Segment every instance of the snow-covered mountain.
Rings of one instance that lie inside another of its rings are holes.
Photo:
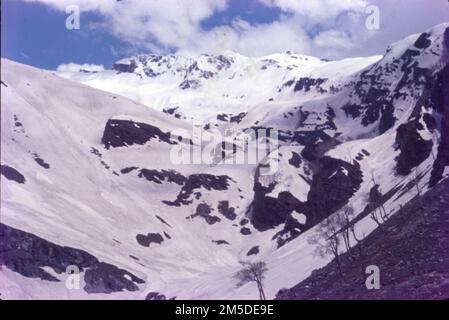
[[[115,63],[112,69],[100,72],[88,72],[84,70],[77,72],[57,72],[60,76],[81,82],[95,88],[119,94],[158,110],[173,114],[197,122],[213,121],[219,112],[236,115],[247,111],[264,102],[271,100],[291,100],[291,90],[287,90],[293,79],[310,77],[329,78],[338,83],[340,79],[377,61],[380,57],[348,59],[336,62],[328,62],[312,57],[300,55],[290,52],[258,58],[249,58],[233,52],[227,52],[221,55],[180,56],[176,55],[163,56],[155,55],[141,55],[121,60]]]
[[[148,295],[192,299],[256,299],[259,295],[251,283],[237,288],[233,275],[239,270],[241,261],[266,261],[268,269],[265,282],[267,297],[272,299],[281,288],[292,287],[333,258],[314,255],[315,247],[308,241],[320,222],[349,203],[357,213],[354,219],[357,232],[368,234],[378,226],[369,216],[368,196],[374,190],[380,190],[383,205],[390,216],[416,195],[415,184],[424,192],[449,175],[449,63],[449,24],[443,24],[393,44],[383,56],[325,61],[288,52],[255,59],[228,52],[222,55],[180,56],[143,55],[118,61],[111,70],[96,72],[49,72],[2,59],[1,84],[1,157],[0,292],[4,298],[119,298],[142,299]],[[192,122],[208,131],[209,138],[226,131],[228,141],[235,142],[242,131],[250,129],[276,130],[280,143],[265,159],[243,165],[207,164],[175,164],[170,156],[175,147],[196,147],[193,137],[181,137],[173,132],[192,132]],[[80,267],[83,284],[80,290],[67,290],[65,270],[70,264]],[[267,158],[269,166],[276,165],[273,175],[260,174],[267,166]]]

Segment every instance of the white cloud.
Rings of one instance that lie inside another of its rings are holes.
[[[390,42],[397,41],[413,32],[418,32],[443,21],[449,10],[445,1],[431,3],[427,0],[371,0],[251,0],[270,7],[276,7],[282,11],[279,19],[270,23],[250,23],[240,18],[235,18],[231,24],[217,26],[209,30],[203,30],[201,23],[216,13],[227,9],[229,0],[121,0],[24,0],[30,2],[41,2],[60,10],[64,11],[67,5],[79,4],[81,11],[97,11],[106,19],[101,23],[96,23],[86,27],[94,30],[100,28],[129,43],[134,47],[161,53],[174,50],[194,52],[222,52],[229,50],[252,56],[258,56],[289,50],[331,59],[355,55],[377,54],[382,52]],[[368,4],[380,5],[381,12],[381,30],[372,32],[365,28],[365,9]]]
[[[83,64],[70,63],[66,64],[62,64],[57,67],[57,71],[64,72],[78,72],[81,70],[87,71],[94,72],[104,71],[104,66],[102,65],[88,64]]]
[[[312,23],[320,23],[329,19],[333,19],[343,12],[351,11],[358,12],[363,12],[368,3],[364,0],[312,0],[314,1],[306,0],[259,0],[266,5],[279,8],[284,11],[291,12],[302,16]]]

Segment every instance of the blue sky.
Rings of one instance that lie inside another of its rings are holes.
[[[1,33],[2,39],[1,56],[23,63],[46,69],[54,69],[62,63],[71,62],[81,64],[102,64],[109,67],[120,58],[124,57],[127,53],[132,54],[149,51],[143,47],[135,46],[112,35],[105,30],[99,29],[94,32],[82,28],[78,30],[68,30],[64,27],[67,15],[64,11],[56,10],[50,6],[38,2],[30,3],[19,0],[2,0],[2,26]],[[200,23],[205,30],[209,30],[218,25],[229,24],[235,17],[240,17],[252,23],[268,23],[278,19],[281,10],[262,5],[256,1],[230,0],[227,10],[218,12]],[[89,11],[80,15],[82,25],[87,25],[105,20],[101,14]]]
[[[133,54],[151,52],[164,53],[177,51],[214,52],[229,50],[252,56],[257,56],[289,50],[325,58],[341,58],[350,56],[380,54],[384,52],[387,45],[412,33],[421,32],[432,26],[449,20],[449,3],[445,0],[379,0],[368,2],[364,0],[185,0],[123,0],[119,2],[112,0],[2,0],[1,56],[40,68],[55,69],[62,63],[99,64],[110,67],[114,61]],[[69,4],[79,4],[81,11],[81,30],[69,30],[65,28],[66,13],[64,8]],[[364,7],[373,3],[380,8],[380,29],[374,31],[365,29],[364,23],[367,15]]]
[[[1,35],[2,39],[1,56],[23,63],[46,69],[55,69],[59,64],[67,62],[110,65],[119,58],[115,53],[118,48],[130,46],[104,31],[88,32],[83,27],[79,30],[68,30],[64,27],[67,14],[40,3],[28,3],[18,0],[7,0],[2,2],[2,22]],[[99,13],[87,12],[80,16],[82,25],[103,19]]]

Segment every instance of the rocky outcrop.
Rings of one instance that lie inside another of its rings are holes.
[[[246,256],[257,255],[259,252],[259,246],[255,246],[253,247],[247,252]]]
[[[172,206],[176,206],[187,205],[193,202],[193,199],[190,199],[191,195],[193,194],[194,190],[202,188],[209,190],[223,191],[228,189],[229,183],[230,181],[234,181],[230,177],[223,175],[217,176],[209,174],[193,174],[188,177],[183,186],[176,199],[177,200],[171,201],[163,200],[162,202],[168,205]],[[198,200],[201,195],[199,192],[195,195]]]
[[[232,221],[233,219],[234,221],[237,216],[237,215],[235,212],[235,208],[229,206],[229,201],[225,200],[221,200],[223,201],[219,201],[218,206],[217,208],[219,213],[221,214],[226,218]]]
[[[26,180],[25,179],[25,178],[20,172],[13,168],[9,166],[5,165],[1,165],[0,168],[0,172],[5,178],[9,180],[14,181],[20,184],[24,184]]]
[[[139,177],[143,177],[145,178],[149,181],[153,182],[157,184],[162,184],[162,182],[166,182],[173,183],[180,185],[182,185],[186,182],[187,178],[178,172],[177,172],[173,170],[159,170],[141,169],[138,175]]]
[[[22,231],[0,223],[0,264],[26,277],[35,278],[50,281],[61,281],[43,268],[50,267],[58,274],[64,274],[69,266],[76,266],[80,272],[85,271],[84,279],[85,285],[84,290],[89,293],[108,293],[126,290],[135,291],[139,289],[137,285],[145,282],[128,271],[104,262],[100,262],[96,257],[82,250],[74,248],[62,246],[55,244],[30,233]]]
[[[212,242],[218,245],[224,245],[222,244],[229,245],[230,245],[229,242],[228,242],[225,240],[212,240]]]
[[[449,89],[449,65],[446,65],[437,76],[436,84],[433,88],[431,98],[433,107],[438,113],[442,115],[441,120],[441,140],[438,149],[437,157],[434,163],[429,184],[430,186],[434,186],[442,177],[445,167],[449,165]],[[449,51],[449,28],[446,30],[448,51]]]
[[[120,147],[124,147],[136,144],[142,145],[153,139],[159,139],[159,140],[169,144],[173,144],[177,143],[170,140],[170,134],[162,132],[159,128],[145,123],[136,122],[129,120],[113,119],[109,119],[106,124],[101,142],[102,142],[106,149]]]
[[[416,167],[426,159],[430,154],[433,144],[431,140],[424,140],[418,132],[419,129],[423,129],[421,124],[415,120],[399,126],[397,130],[396,140],[395,142],[396,148],[400,150],[400,153],[396,159],[397,163],[396,172],[401,175],[406,175],[410,173],[412,168]]]
[[[134,60],[129,60],[131,61],[122,62],[118,62],[113,64],[113,69],[120,72],[129,73],[133,73],[137,67],[136,61]]]
[[[253,209],[251,217],[251,222],[256,229],[260,231],[264,231],[275,227],[284,223],[284,228],[274,236],[280,246],[293,239],[303,232],[321,221],[337,210],[344,206],[359,188],[363,180],[361,171],[358,165],[349,163],[342,160],[324,156],[317,162],[317,166],[310,185],[310,190],[307,196],[307,201],[303,202],[294,197],[290,192],[286,191],[280,192],[276,198],[269,195],[275,188],[277,182],[273,182],[267,186],[263,186],[259,181],[258,170],[256,170],[254,193]],[[303,225],[291,216],[294,211],[305,214],[307,223]]]
[[[313,88],[315,88],[318,92],[323,93],[327,91],[320,86],[327,81],[327,79],[317,78],[309,78],[305,77],[307,78],[301,78],[297,80],[294,89],[295,92],[299,91],[308,92]]]
[[[198,216],[203,218],[209,225],[212,225],[222,220],[218,217],[211,214],[213,210],[208,204],[204,203],[201,203],[197,206],[195,214],[191,215],[190,218],[194,218]]]
[[[136,237],[137,242],[142,246],[146,247],[150,247],[151,242],[152,243],[161,244],[164,240],[162,236],[158,233],[148,233],[147,235],[139,234]]]
[[[348,163],[342,160],[326,156],[320,159],[318,171],[313,176],[310,190],[308,194],[305,214],[307,217],[307,225],[312,226],[321,221],[332,213],[343,207],[359,188],[363,180],[362,172],[358,165]]]
[[[135,276],[131,273],[123,269],[117,268],[116,266],[102,262],[98,262],[86,270],[84,280],[86,284],[84,290],[89,293],[112,293],[126,290],[129,291],[135,291],[139,290],[138,284],[144,284],[143,280]]]
[[[201,84],[200,83],[198,80],[184,80],[179,86],[179,88],[183,90],[190,89],[194,89],[199,88]]]

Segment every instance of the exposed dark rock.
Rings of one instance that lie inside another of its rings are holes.
[[[243,226],[246,225],[249,221],[249,220],[245,218],[241,220],[239,224],[241,225],[239,226]]]
[[[229,243],[227,241],[223,240],[212,240],[212,242],[218,245],[220,245],[224,244],[229,245]]]
[[[446,89],[449,88],[449,65],[446,65],[436,77],[436,81],[433,87],[431,97],[432,105],[435,110],[442,115],[441,124],[441,140],[438,149],[437,157],[434,163],[429,184],[431,186],[435,185],[442,177],[445,167],[449,165],[449,90]],[[446,41],[446,50],[449,55],[449,28],[447,28],[445,33]]]
[[[240,229],[240,233],[244,235],[248,235],[252,233],[251,232],[249,228],[245,227],[244,227]]]
[[[131,60],[130,63],[116,63],[113,65],[113,69],[120,72],[131,73],[133,73],[137,67],[136,62],[133,60]]]
[[[20,184],[24,184],[25,182],[25,178],[20,172],[13,168],[9,166],[5,165],[1,165],[0,167],[0,171],[3,176],[7,179],[13,181],[14,181]]]
[[[165,221],[164,219],[157,215],[155,215],[157,219],[163,223],[164,224],[171,228],[172,226]]]
[[[272,238],[272,240],[276,240],[278,249],[279,248],[281,247],[285,244],[298,236],[304,231],[308,229],[308,227],[300,223],[290,215],[286,217],[284,228],[275,234]]]
[[[303,91],[306,92],[310,91],[312,87],[316,88],[319,92],[323,93],[327,91],[321,87],[321,83],[322,84],[328,80],[326,79],[319,78],[315,79],[313,78],[309,78],[305,77],[307,78],[300,78],[296,83],[294,89],[295,92],[299,91]]]
[[[109,293],[122,291],[126,290],[131,291],[135,291],[139,290],[138,284],[142,284],[146,282],[131,273],[123,269],[117,268],[116,266],[102,262],[100,262],[95,264],[86,270],[84,278],[85,284],[84,290],[89,293]]]
[[[173,115],[174,117],[179,119],[183,117],[182,116],[179,112],[176,111],[179,110],[179,107],[173,107],[171,108],[165,108],[164,107],[163,112],[169,114],[169,115]]]
[[[242,112],[236,115],[228,114],[220,114],[216,116],[217,120],[224,122],[235,123],[240,123],[247,113],[246,112]]]
[[[259,246],[255,246],[253,247],[247,252],[246,256],[255,255],[257,255],[259,252]]]
[[[151,243],[161,244],[164,240],[162,236],[158,233],[148,233],[147,235],[139,234],[136,237],[137,242],[141,245],[147,247],[149,247]]]
[[[49,267],[59,274],[66,273],[67,267],[73,265],[78,267],[80,271],[85,271],[84,281],[86,285],[84,289],[89,293],[108,293],[125,290],[139,290],[135,283],[141,284],[143,281],[127,271],[110,264],[98,261],[96,257],[82,250],[69,247],[60,246],[27,232],[21,231],[0,223],[0,264],[26,277],[34,278],[38,278],[49,281],[59,281],[58,279],[43,269],[43,267]]]
[[[412,121],[408,123],[400,125],[397,130],[396,141],[395,141],[397,149],[399,149],[400,153],[396,160],[397,160],[396,172],[401,175],[406,175],[410,173],[412,168],[416,167],[426,159],[430,154],[433,144],[431,140],[424,140],[419,133],[417,127],[420,123],[416,121]]]
[[[15,127],[14,131],[17,132],[25,133],[25,131],[23,125],[19,120],[17,115],[14,115],[13,117],[14,121],[14,125]]]
[[[43,160],[38,154],[34,153],[33,156],[33,157],[36,162],[37,163],[42,167],[46,169],[49,169],[50,167],[50,165]]]
[[[280,192],[276,198],[267,195],[274,189],[276,182],[272,182],[269,186],[262,186],[258,180],[258,170],[256,170],[254,192],[253,211],[251,217],[251,222],[258,231],[264,231],[275,227],[283,223],[285,227],[274,236],[280,246],[296,237],[303,232],[321,221],[345,205],[358,189],[362,181],[362,173],[359,166],[337,159],[326,156],[324,156],[317,163],[316,171],[312,178],[310,189],[306,202],[300,201],[287,191]],[[299,224],[296,220],[291,217],[292,211],[301,212],[306,216],[306,225]]]
[[[299,154],[295,152],[292,152],[292,156],[288,161],[290,165],[294,166],[295,168],[299,168],[302,162],[301,158]]]
[[[81,271],[85,268],[89,267],[98,262],[96,258],[84,251],[67,247],[62,247],[47,241],[32,234],[18,230],[0,223],[0,264],[4,265],[13,271],[18,273],[26,277],[37,278],[50,281],[60,281],[41,267],[50,267],[58,273],[63,273],[69,265],[76,265]]]
[[[129,120],[109,119],[105,127],[102,139],[102,142],[108,150],[111,147],[123,147],[136,144],[142,145],[153,139],[159,139],[159,140],[169,144],[175,144],[177,143],[170,140],[170,134],[162,132],[159,128],[153,126],[145,123],[140,123]]]
[[[315,162],[319,160],[326,152],[341,143],[336,139],[329,136],[323,131],[318,131],[315,135],[310,133],[310,138],[313,138],[313,140],[305,142],[305,147],[301,153],[302,157],[307,160],[311,162]],[[321,138],[322,141],[314,142],[317,137]]]
[[[431,41],[429,38],[430,34],[429,34],[425,32],[423,33],[422,33],[416,41],[414,45],[415,45],[415,47],[420,49],[424,49],[430,46],[431,45]]]
[[[431,133],[432,132],[437,128],[436,122],[434,118],[431,114],[427,113],[424,113],[422,116],[422,118],[424,122],[426,125],[427,131],[428,129]]]
[[[163,170],[159,171],[157,170],[141,169],[138,175],[139,177],[143,177],[150,181],[154,182],[158,184],[162,184],[162,182],[167,182],[174,183],[179,185],[183,185],[186,182],[187,178],[181,174],[173,170]]]
[[[138,167],[126,167],[128,168],[124,168],[119,171],[123,174],[126,174],[130,172],[138,169]]]
[[[364,155],[369,156],[370,156],[370,153],[364,149],[361,150],[361,151]]]
[[[167,300],[165,295],[161,294],[157,292],[149,292],[145,298],[145,300],[154,300],[158,301],[163,300]]]
[[[189,200],[195,189],[205,188],[207,190],[215,190],[220,191],[227,190],[229,185],[229,181],[234,181],[226,175],[217,176],[208,174],[193,174],[188,177],[185,183],[177,197],[176,201],[171,201],[163,200],[162,202],[168,205],[175,206],[188,205],[194,200]]]
[[[220,213],[228,219],[232,221],[233,220],[235,219],[237,215],[236,216],[235,210],[233,207],[229,207],[229,201],[225,200],[221,201],[220,200],[217,207],[219,212]]]
[[[305,208],[305,214],[307,218],[307,225],[312,226],[326,218],[332,213],[343,207],[359,188],[363,180],[361,171],[359,167],[339,159],[336,159],[326,156],[319,160],[319,168],[313,177],[310,190],[307,199],[307,204]]]
[[[200,82],[197,80],[184,80],[179,86],[182,90],[191,89],[195,89],[200,87]]]
[[[212,210],[213,210],[209,205],[205,203],[202,203],[197,206],[195,214],[194,214],[189,217],[194,218],[198,216],[202,217],[208,224],[212,225],[222,220],[219,217],[211,215]]]

